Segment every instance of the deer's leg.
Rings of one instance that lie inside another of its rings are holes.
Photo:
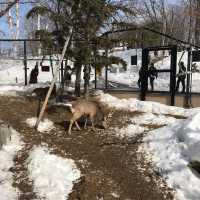
[[[71,129],[74,122],[74,120],[70,120],[70,124],[68,130],[68,134],[71,134]]]
[[[76,120],[75,123],[75,124],[79,131],[80,130],[81,130],[80,126],[78,124]]]
[[[94,122],[93,117],[90,117],[90,118],[92,125],[92,130],[95,131]]]
[[[86,129],[88,117],[86,116],[84,127],[84,129]]]

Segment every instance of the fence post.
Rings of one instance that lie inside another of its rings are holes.
[[[97,77],[96,64],[95,67],[95,91],[97,88]]]
[[[186,81],[187,81],[186,84],[186,88],[185,103],[185,107],[188,108],[191,106],[191,101],[190,103],[191,97],[191,90],[190,92],[191,84],[190,82],[191,78],[191,60],[192,62],[191,55],[192,57],[191,47],[190,47],[186,50],[188,50],[188,56],[187,67],[187,71],[186,78],[187,76]]]
[[[108,65],[106,62],[105,70],[105,89],[107,92],[108,86]],[[106,47],[105,55],[106,57],[106,61],[107,63],[108,55],[108,50]]]
[[[64,88],[64,69],[63,62],[62,60],[61,67],[61,85],[63,91]]]
[[[25,84],[26,86],[28,81],[26,80],[28,79],[27,76],[27,52],[26,43],[27,45],[26,40],[24,40],[24,63],[25,77]]]
[[[174,106],[175,104],[175,97],[176,89],[175,91],[176,87],[176,73],[177,57],[177,47],[175,44],[173,47],[172,45],[171,52],[171,64],[170,69],[171,67],[170,72],[170,85],[171,101],[171,106]]]
[[[148,59],[149,51],[146,47],[145,49],[142,49],[142,59],[141,74],[141,87],[140,100],[145,101],[146,99],[146,95],[148,88],[148,67],[149,61]]]

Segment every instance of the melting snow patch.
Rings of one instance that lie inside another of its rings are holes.
[[[47,132],[52,130],[53,128],[54,130],[53,122],[48,119],[44,119],[42,122],[41,120],[38,127],[38,131],[41,132]],[[37,119],[38,118],[29,118],[25,120],[27,121],[26,122],[29,126],[30,127],[34,127],[36,123]]]
[[[136,136],[142,133],[147,130],[149,129],[146,128],[138,125],[134,125],[132,124],[128,126],[121,129],[116,128],[114,129],[115,133],[115,137],[116,136],[120,138],[131,138]]]
[[[187,117],[197,113],[200,111],[200,108],[186,109],[178,107],[172,106],[168,106],[160,103],[148,101],[144,102],[145,101],[140,101],[136,99],[132,98],[128,99],[119,99],[115,97],[108,94],[100,93],[99,92],[99,97],[100,101],[107,104],[108,105],[117,109],[122,109],[128,111],[134,111],[151,113],[160,114],[165,114],[176,115],[185,116]]]
[[[131,122],[137,124],[141,124],[148,125],[152,124],[153,125],[164,125],[171,124],[177,121],[178,120],[173,117],[169,117],[162,115],[157,115],[150,113],[147,113],[140,115],[131,119]]]
[[[155,130],[151,132],[146,136],[144,140],[146,143],[143,147],[146,152],[152,160],[160,170],[161,174],[167,178],[168,185],[176,190],[176,199],[183,200],[195,200],[200,199],[200,178],[193,173],[188,166],[189,162],[194,160],[200,161],[200,144],[199,146],[200,138],[200,113],[190,117],[186,120],[182,120],[163,128]]]
[[[17,200],[18,193],[19,191],[15,188],[12,186],[13,180],[12,174],[9,170],[14,164],[13,160],[18,150],[22,149],[23,145],[22,141],[21,141],[18,133],[13,129],[11,129],[12,131],[11,141],[7,141],[9,142],[7,144],[3,146],[2,150],[0,150],[0,161],[1,159],[0,166],[0,199],[3,200]]]
[[[73,182],[77,181],[80,177],[81,175],[80,171],[76,168],[74,161],[70,159],[66,159],[50,154],[46,148],[39,147],[35,147],[31,153],[30,154],[28,161],[28,168],[30,176],[30,177],[34,182],[34,190],[39,197],[43,199],[44,198],[48,200],[54,200],[56,199],[61,200],[65,200],[72,191],[73,186]]]

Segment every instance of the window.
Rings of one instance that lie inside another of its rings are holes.
[[[137,55],[133,55],[135,56],[131,56],[131,65],[137,65]]]

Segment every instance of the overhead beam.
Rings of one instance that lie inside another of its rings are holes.
[[[104,33],[100,36],[100,38],[108,35],[114,33],[119,33],[129,31],[140,30],[144,29],[142,30],[146,30],[156,34],[159,35],[163,36],[177,42],[181,43],[185,45],[188,45],[192,47],[199,48],[200,50],[200,46],[194,44],[180,39],[176,38],[175,37],[168,34],[163,33],[159,31],[153,29],[145,26],[144,27],[140,27],[134,26],[135,27],[130,27],[122,29],[112,31],[108,31]]]

